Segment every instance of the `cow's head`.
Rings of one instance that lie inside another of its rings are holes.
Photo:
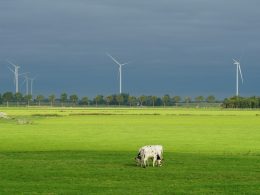
[[[139,152],[136,158],[135,156],[135,158],[136,164],[139,165],[141,164],[141,156]]]
[[[157,157],[157,164],[158,166],[162,166],[162,160],[160,156],[158,154]]]

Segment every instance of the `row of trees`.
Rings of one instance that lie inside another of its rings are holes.
[[[138,97],[134,96],[130,96],[129,94],[117,94],[107,96],[99,95],[91,99],[86,96],[80,98],[75,94],[69,95],[66,93],[62,93],[58,98],[53,94],[47,97],[42,95],[38,95],[34,98],[30,95],[23,95],[20,93],[5,92],[2,96],[0,93],[0,104],[5,104],[8,106],[10,102],[14,103],[14,102],[18,105],[23,104],[27,104],[29,105],[33,103],[39,105],[45,104],[47,103],[52,106],[59,105],[64,106],[68,105],[72,106],[81,105],[105,105],[110,106],[108,105],[141,106],[177,106],[181,103],[198,103],[198,104],[203,102],[212,103],[216,102],[216,98],[212,95],[208,96],[209,97],[198,96],[193,99],[190,97],[186,97],[182,98],[181,96],[175,96],[171,97],[170,95],[164,95],[163,97],[153,96],[147,96],[143,95]]]
[[[91,99],[86,96],[79,98],[76,94],[68,95],[67,93],[63,93],[57,97],[53,94],[46,97],[42,95],[37,95],[36,97],[32,97],[32,95],[25,95],[18,93],[7,92],[0,95],[0,104],[4,104],[8,106],[10,103],[18,105],[39,105],[62,106],[93,105],[97,106],[100,105],[104,105],[111,106],[115,105],[122,106],[120,105],[129,106],[172,106],[187,105],[193,103],[197,106],[203,103],[213,103],[217,102],[215,96],[211,95],[207,97],[202,96],[198,96],[193,99],[191,97],[187,97],[175,96],[165,95],[161,97],[155,96],[147,96],[143,95],[138,97],[127,94],[117,94],[107,96],[99,95]],[[260,97],[252,96],[254,97],[239,97],[235,96],[233,97],[227,98],[222,102],[220,102],[223,108],[260,108]]]
[[[55,102],[59,101],[62,105],[63,106],[64,104],[69,102],[74,104],[75,105],[79,103],[79,99],[77,95],[75,94],[69,96],[65,93],[61,94],[60,99],[57,99],[55,95],[53,94],[47,97],[46,97],[42,95],[37,95],[34,99],[32,95],[24,95],[20,93],[16,93],[14,94],[11,92],[7,92],[2,95],[0,93],[0,104],[6,103],[7,105],[7,107],[10,102],[16,102],[17,105],[23,104],[25,103],[29,105],[33,102],[35,103],[35,102],[40,106],[44,101],[44,103],[49,102],[51,106],[55,105]],[[87,97],[83,97],[81,100],[81,104],[82,103],[88,104],[88,100],[89,101]]]
[[[235,96],[233,97],[224,99],[222,106],[225,108],[260,108],[260,97],[253,96],[251,97],[239,97]]]

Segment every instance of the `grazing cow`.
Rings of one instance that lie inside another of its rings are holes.
[[[137,163],[137,165],[140,165],[141,163],[141,151],[146,148],[149,148],[149,150],[154,150],[156,151],[158,155],[157,159],[159,160],[161,159],[162,161],[163,157],[163,147],[160,145],[146,145],[148,146],[144,146],[140,148],[137,156],[135,159]],[[148,165],[149,167],[149,163],[147,163]]]
[[[148,146],[144,146],[139,149],[139,152],[136,158],[135,159],[137,163],[137,165],[140,165],[146,167],[147,164],[149,167],[149,159],[152,159],[153,161],[153,168],[157,163],[157,166],[162,166],[161,162],[163,158],[163,147],[160,145],[146,145]]]

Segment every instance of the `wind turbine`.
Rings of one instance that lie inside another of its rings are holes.
[[[30,84],[31,90],[31,94],[33,97],[33,83],[36,77],[32,78],[29,78],[30,82],[31,86]]]
[[[237,66],[236,71],[236,96],[240,95],[239,94],[239,72],[240,74],[240,75],[242,83],[243,83],[243,78],[241,69],[240,64],[240,62],[234,59],[233,60],[233,64]]]
[[[24,79],[21,85],[20,86],[20,91],[25,83],[26,83],[26,95],[30,94],[29,93],[28,90],[29,92],[29,86],[28,88],[29,84],[29,77],[28,76],[29,72],[26,72],[18,75],[23,75]]]
[[[28,73],[24,73],[24,80],[22,84],[22,86],[25,82],[26,84],[26,95],[29,95],[29,79],[31,78],[28,77]]]
[[[7,67],[11,70],[10,71],[14,73],[15,79],[15,92],[18,93],[19,91],[19,68],[21,67],[7,60],[8,63],[14,67],[14,70],[9,67]]]
[[[115,63],[119,65],[119,78],[120,76],[119,83],[119,92],[121,95],[122,91],[122,66],[126,65],[127,64],[129,63],[124,63],[122,64],[120,63],[113,57],[108,53],[105,54],[112,59]]]

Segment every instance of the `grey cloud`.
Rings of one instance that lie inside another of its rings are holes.
[[[161,95],[165,93],[193,94],[214,92],[218,96],[228,96],[233,94],[234,69],[231,58],[243,56],[245,76],[250,73],[250,78],[240,89],[246,95],[258,95],[256,83],[260,81],[256,74],[259,70],[258,62],[260,25],[259,18],[260,14],[258,10],[260,2],[255,0],[246,1],[242,0],[218,1],[199,0],[195,1],[187,0],[138,1],[104,0],[99,1],[89,0],[85,1],[81,0],[13,0],[0,2],[0,60],[0,70],[6,74],[0,77],[0,83],[6,83],[0,91],[12,89],[10,74],[6,68],[5,58],[11,58],[23,65],[24,69],[35,74],[41,75],[36,83],[37,93],[58,93],[62,91],[74,91],[82,94],[111,93],[117,92],[117,67],[104,55],[107,50],[122,61],[133,61],[124,71],[124,89],[129,92],[138,94],[142,92]],[[247,69],[256,69],[251,72]]]

